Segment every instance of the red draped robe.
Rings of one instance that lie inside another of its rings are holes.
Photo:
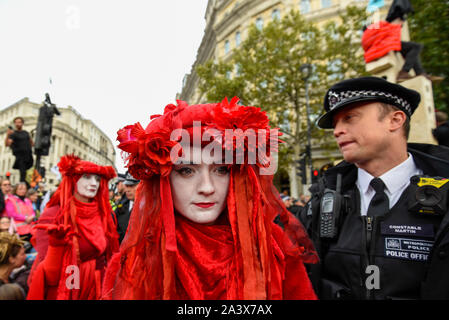
[[[37,230],[35,236],[35,246],[38,253],[29,281],[30,289],[27,298],[28,300],[45,299],[53,300],[55,299],[84,300],[99,299],[101,295],[101,284],[106,264],[105,252],[107,245],[107,240],[98,208],[98,202],[84,203],[74,199],[76,210],[76,221],[79,231],[78,241],[79,245],[79,260],[75,259],[76,254],[74,250],[73,241],[69,241],[63,246],[49,246],[47,231]],[[38,223],[50,223],[57,224],[56,218],[60,209],[59,205],[46,209],[40,218]],[[79,289],[73,288],[74,284],[73,278],[74,274],[73,263],[79,268]],[[51,255],[51,264],[45,263],[47,252]],[[66,287],[69,282],[69,288]]]

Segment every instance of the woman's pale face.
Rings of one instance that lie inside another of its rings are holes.
[[[211,224],[217,219],[226,207],[226,202],[229,186],[229,170],[227,166],[222,164],[210,164],[203,163],[199,164],[184,164],[174,165],[169,177],[170,181],[174,208],[180,214],[194,222],[202,224]],[[201,152],[201,149],[193,149],[193,152]]]
[[[83,197],[90,199],[95,197],[98,191],[101,179],[100,176],[93,174],[83,174],[83,175],[78,181],[76,185],[77,187],[77,193]]]

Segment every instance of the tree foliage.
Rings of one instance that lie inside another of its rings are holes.
[[[253,26],[249,29],[247,37],[226,61],[210,61],[196,69],[200,79],[199,90],[205,94],[208,101],[219,101],[226,97],[238,96],[243,104],[257,106],[267,111],[270,116],[272,127],[278,127],[284,134],[282,138],[286,143],[279,150],[280,167],[285,167],[293,158],[297,158],[306,146],[307,130],[305,87],[304,75],[299,71],[304,63],[313,64],[313,71],[309,81],[310,118],[312,125],[312,139],[324,149],[331,144],[335,147],[333,139],[323,139],[323,135],[329,137],[325,131],[317,129],[313,121],[322,113],[323,97],[328,87],[341,79],[365,74],[365,67],[360,42],[361,32],[366,16],[365,10],[350,6],[340,16],[340,22],[330,22],[322,28],[318,28],[314,23],[307,20],[296,11],[292,11],[280,20],[274,20],[261,30]]]
[[[415,13],[408,18],[411,40],[423,44],[424,48],[421,54],[421,59],[426,72],[444,77],[444,80],[440,83],[436,83],[433,85],[435,104],[437,109],[449,112],[449,16],[449,0],[414,0],[412,3]]]

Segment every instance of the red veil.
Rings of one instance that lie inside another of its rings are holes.
[[[135,177],[142,180],[137,189],[136,197],[127,232],[118,253],[114,255],[107,269],[103,289],[103,299],[316,299],[304,267],[303,262],[316,263],[318,259],[312,244],[300,222],[286,210],[272,181],[273,175],[261,175],[259,169],[268,166],[269,154],[277,150],[267,150],[270,139],[278,139],[278,131],[270,129],[265,112],[261,112],[259,108],[239,106],[235,97],[229,104],[226,98],[220,103],[188,106],[184,101],[178,101],[178,106],[168,104],[162,116],[157,116],[144,130],[139,123],[121,129],[118,133],[119,147],[126,152],[129,172]],[[266,131],[266,138],[253,145],[249,139],[239,146],[237,139],[228,140],[215,136],[214,141],[220,142],[224,149],[232,149],[237,152],[266,148],[268,157],[259,157],[256,164],[249,164],[247,154],[243,164],[230,166],[230,183],[227,201],[227,209],[213,226],[193,223],[174,212],[168,175],[171,169],[170,151],[177,143],[169,137],[174,129],[183,128],[190,132],[194,131],[193,121],[201,121],[201,132],[211,128],[223,133],[225,129],[260,130]],[[281,217],[284,229],[272,222],[277,215]]]
[[[100,166],[94,163],[82,160],[78,157],[73,155],[66,155],[61,158],[58,166],[63,178],[59,186],[51,198],[38,222],[44,224],[61,224],[71,227],[71,236],[66,237],[67,243],[62,254],[61,274],[55,298],[63,300],[80,298],[80,290],[66,288],[65,280],[68,275],[64,272],[69,265],[80,266],[80,247],[78,235],[81,233],[87,240],[94,247],[100,252],[105,252],[107,261],[111,258],[113,254],[118,251],[118,235],[116,229],[116,224],[112,216],[112,209],[109,202],[108,187],[108,181],[117,175],[112,166]],[[44,272],[39,266],[46,256],[48,248],[48,237],[45,230],[35,230],[31,241],[37,250],[38,254],[29,277],[30,288],[27,299],[45,299],[47,291]],[[84,174],[95,174],[101,177],[99,189],[92,203],[82,203],[76,200],[74,196],[77,181]],[[99,275],[96,274],[98,290],[102,290]]]

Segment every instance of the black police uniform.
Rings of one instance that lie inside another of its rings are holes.
[[[355,184],[357,177],[357,166],[343,161],[338,165],[326,171],[320,181],[311,187],[312,198],[300,214],[300,218],[315,244],[321,259],[321,264],[309,266],[311,280],[320,299],[449,299],[449,211],[442,215],[432,215],[415,213],[408,210],[408,199],[414,196],[409,185],[395,205],[383,216],[375,217],[370,226],[366,217],[360,215],[360,194]],[[341,193],[344,199],[338,222],[338,233],[334,239],[321,238],[319,233],[320,203],[324,188],[335,190],[338,172],[342,174]],[[447,148],[424,144],[408,144],[408,151],[412,154],[416,165],[425,175],[449,178],[449,153]],[[379,288],[367,287],[367,280],[372,286],[371,277],[375,272],[367,266],[377,266],[379,273]]]
[[[125,193],[120,200],[115,211],[114,211],[116,216],[117,222],[117,231],[119,235],[119,243],[121,243],[126,233],[130,217],[130,212],[129,208],[130,200],[126,197]]]
[[[127,197],[125,192],[122,197],[117,206],[115,213],[117,221],[117,231],[119,234],[119,243],[121,243],[125,236],[128,226],[131,213],[129,206],[130,206],[130,201]],[[135,185],[141,181],[136,179],[128,172],[127,172],[124,179],[124,185]]]

